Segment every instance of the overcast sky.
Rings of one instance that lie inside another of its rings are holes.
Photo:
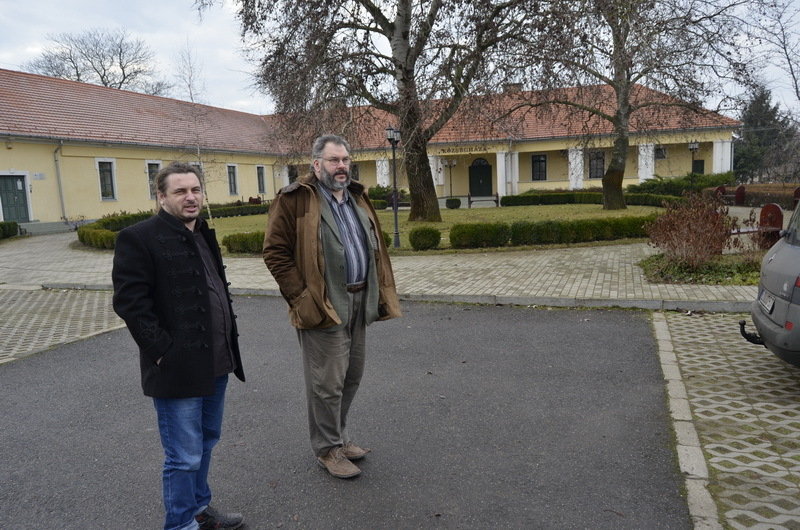
[[[267,97],[251,89],[251,68],[242,55],[238,21],[229,0],[199,16],[192,0],[0,0],[0,68],[22,70],[23,64],[39,55],[48,44],[47,35],[61,33],[77,33],[91,28],[126,29],[131,36],[144,40],[155,53],[161,78],[176,84],[172,71],[180,53],[188,44],[199,63],[204,84],[200,99],[204,103],[219,107],[260,114],[271,112],[272,107]],[[170,97],[185,99],[185,93],[176,86]]]

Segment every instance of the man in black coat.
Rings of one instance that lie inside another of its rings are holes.
[[[156,215],[121,231],[116,242],[112,276],[114,287],[113,308],[125,322],[139,348],[142,386],[145,394],[154,400],[165,458],[162,477],[165,509],[165,529],[238,528],[242,523],[242,515],[221,513],[210,506],[211,494],[207,481],[212,449],[220,438],[226,387],[229,373],[233,372],[241,382],[245,380],[239,351],[237,330],[220,251],[214,232],[200,216],[204,198],[199,169],[188,164],[174,163],[160,171],[155,179],[160,210]]]

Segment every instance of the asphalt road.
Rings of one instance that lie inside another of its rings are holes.
[[[236,297],[247,383],[230,380],[223,439],[217,447],[211,478],[217,507],[244,512],[249,529],[286,528],[321,529],[502,528],[691,529],[675,455],[663,381],[647,314],[634,311],[589,311],[413,303],[404,303],[405,317],[369,327],[367,372],[351,412],[350,428],[355,441],[374,450],[362,463],[363,475],[350,481],[335,480],[318,467],[308,444],[301,368],[295,332],[289,325],[282,300],[266,297]],[[0,366],[0,529],[83,528],[159,528],[162,523],[160,492],[161,453],[152,402],[140,392],[136,349],[126,330],[118,330]]]

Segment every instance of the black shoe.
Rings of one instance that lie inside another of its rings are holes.
[[[202,512],[194,517],[198,523],[201,530],[230,529],[237,529],[241,527],[243,523],[243,516],[238,513],[222,513],[209,506]]]

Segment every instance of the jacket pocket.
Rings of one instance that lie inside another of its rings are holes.
[[[290,306],[291,317],[293,325],[302,329],[312,329],[318,327],[326,318],[325,314],[316,303],[306,287],[298,297],[293,300]]]

